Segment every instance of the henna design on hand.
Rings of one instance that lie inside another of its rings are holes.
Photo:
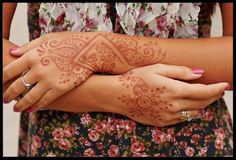
[[[156,119],[161,120],[161,116],[159,112],[153,108],[161,104],[165,107],[163,108],[161,107],[158,109],[163,110],[168,110],[168,106],[172,108],[172,104],[168,104],[168,102],[166,101],[161,100],[161,95],[164,93],[165,87],[158,88],[154,89],[150,89],[148,85],[142,78],[138,77],[132,76],[133,72],[131,71],[130,71],[125,74],[120,76],[119,77],[119,81],[127,88],[133,87],[132,88],[133,97],[129,94],[127,95],[123,95],[119,97],[118,96],[118,100],[130,107],[130,111],[129,111],[132,117],[137,117],[144,116],[144,114],[148,114],[148,116],[149,116]]]
[[[91,36],[84,34],[70,34],[61,39],[58,40],[54,38],[45,42],[37,48],[38,55],[42,56],[41,63],[44,67],[50,64],[50,60],[54,62],[61,73],[61,75],[59,83],[66,83],[71,81],[71,78],[76,86],[86,80],[93,72],[120,73],[126,72],[136,66],[143,66],[152,64],[160,62],[166,55],[166,52],[163,52],[156,42],[150,41],[144,44],[140,41],[138,41],[140,37],[136,37],[107,33],[99,33]]]
[[[59,84],[63,83],[67,83],[73,80],[74,86],[76,86],[80,84],[84,81],[89,78],[89,76],[94,72],[90,70],[91,69],[81,67],[81,66],[74,62],[73,60],[76,56],[79,49],[80,50],[86,43],[76,38],[70,37],[70,39],[65,39],[64,41],[58,42],[57,40],[47,41],[43,44],[38,47],[40,48],[37,48],[38,56],[42,56],[41,63],[44,67],[50,64],[50,60],[54,62],[59,70],[61,71],[61,74]]]

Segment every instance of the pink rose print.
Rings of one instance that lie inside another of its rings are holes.
[[[206,135],[208,136],[205,136],[204,142],[206,143],[210,143],[212,141],[212,137],[210,135]]]
[[[95,125],[95,128],[94,128],[97,132],[102,133],[104,133],[106,131],[107,125],[107,123],[104,119],[103,121],[99,120],[98,120]]]
[[[130,120],[126,120],[124,124],[125,126],[125,130],[126,128],[127,133],[130,133],[134,131],[136,127],[136,123],[135,122]]]
[[[54,139],[55,140],[59,140],[63,138],[64,136],[64,132],[62,128],[55,128],[52,133],[52,135]]]
[[[162,16],[158,18],[157,17],[156,23],[157,21],[157,27],[160,31],[164,31],[166,29],[167,23],[167,17],[166,16]]]
[[[115,157],[120,156],[120,154],[119,147],[116,145],[111,145],[109,150],[108,151],[108,155],[111,157]]]
[[[192,133],[192,127],[190,127],[186,126],[183,131],[185,137],[186,136],[190,136]]]
[[[98,22],[93,18],[89,19],[86,19],[86,27],[90,29],[93,29],[97,26]]]
[[[145,147],[143,143],[138,141],[137,141],[131,144],[131,152],[136,153],[141,152],[145,150]]]
[[[65,139],[60,139],[59,142],[59,148],[63,150],[67,150],[71,148],[72,146],[71,142],[69,140]]]
[[[199,134],[196,134],[192,135],[191,143],[197,145],[198,145],[200,139],[200,135]]]
[[[91,130],[88,135],[89,139],[92,141],[97,141],[99,139],[100,135],[97,131],[93,130]]]
[[[185,150],[185,154],[189,157],[192,157],[194,154],[195,150],[191,147],[187,147]]]
[[[42,144],[41,143],[41,138],[37,135],[33,135],[32,140],[32,145],[36,148],[40,148]]]
[[[94,157],[95,156],[95,152],[94,149],[90,148],[87,148],[84,152],[84,156],[87,157]]]
[[[203,115],[203,119],[206,121],[211,121],[213,118],[213,114],[211,110],[209,109],[207,109]]]
[[[224,145],[224,141],[220,139],[217,138],[215,141],[215,148],[218,150],[223,150]]]
[[[204,147],[200,149],[199,154],[200,157],[206,157],[206,152],[207,154],[208,148],[206,147]]]
[[[72,137],[75,133],[75,128],[71,125],[67,125],[64,129],[64,135],[67,137]]]
[[[87,113],[83,114],[82,113],[81,122],[83,125],[89,124],[92,120],[91,116]]]
[[[182,141],[179,143],[179,145],[180,143],[179,148],[184,149],[187,147],[187,142],[186,141]]]
[[[214,129],[214,132],[217,138],[222,140],[225,139],[225,133],[223,128],[217,128],[219,129]]]
[[[162,131],[158,130],[160,129],[155,129],[152,134],[153,141],[157,144],[165,143],[166,141],[166,133]]]

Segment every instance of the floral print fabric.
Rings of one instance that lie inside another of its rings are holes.
[[[223,98],[208,106],[202,114],[203,118],[166,127],[155,127],[138,123],[124,116],[110,113],[71,113],[55,111],[40,111],[29,114],[25,112],[21,114],[21,124],[19,144],[19,156],[61,156],[66,157],[70,156],[75,157],[105,156],[142,157],[150,156],[161,157],[169,156],[174,157],[185,156],[190,157],[197,156],[201,157],[208,156],[232,156],[233,146],[232,122]],[[116,10],[116,21],[114,24],[111,17],[109,17],[112,5],[104,3],[93,4],[81,3],[43,3],[39,4],[30,5],[29,11],[35,10],[35,13],[29,12],[29,20],[28,24],[31,26],[35,25],[35,30],[30,32],[31,39],[37,38],[39,32],[43,34],[60,31],[104,31],[122,33],[131,35],[150,36],[169,38],[197,38],[198,34],[198,15],[200,8],[200,4],[184,3],[119,3],[113,5]],[[39,21],[40,32],[36,26]],[[37,16],[37,6],[39,11]]]
[[[173,37],[177,38],[190,37],[197,37],[198,25],[198,14],[200,10],[199,3],[129,3],[116,3],[115,6],[117,14],[117,20],[120,24],[125,33],[129,35],[138,35],[162,37]],[[105,3],[42,3],[39,10],[40,16],[40,25],[42,30],[42,34],[59,31],[80,31],[78,32],[87,31],[102,31],[113,32],[111,19],[108,14],[109,12],[109,5]]]

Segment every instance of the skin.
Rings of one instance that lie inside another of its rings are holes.
[[[136,83],[137,84],[133,84],[133,92],[127,91],[125,92],[125,93],[115,96],[111,97],[112,102],[103,102],[97,103],[95,104],[100,104],[100,106],[108,106],[109,103],[112,106],[117,106],[115,107],[110,107],[115,110],[110,111],[112,112],[124,114],[129,117],[138,121],[143,121],[143,124],[145,120],[141,120],[139,119],[143,119],[139,117],[141,116],[136,116],[140,114],[137,114],[135,111],[135,115],[133,112],[134,110],[131,105],[125,105],[134,99],[138,102],[140,102],[139,99],[140,98],[144,97],[142,96],[141,96],[135,92],[134,93],[135,88],[137,89],[138,84],[144,84],[140,86],[145,86],[143,91],[148,94],[148,93],[152,92],[151,91],[150,83],[142,74],[135,77],[132,77],[132,79],[135,79]],[[129,70],[139,67],[143,65],[147,65],[149,63],[155,63],[161,60],[163,62],[167,63],[167,64],[174,60],[170,58],[170,57],[174,56],[176,51],[181,51],[181,52],[186,54],[187,56],[187,51],[185,51],[184,48],[180,48],[174,52],[173,49],[171,50],[172,47],[164,47],[171,44],[174,46],[179,47],[181,46],[177,46],[176,40],[173,40],[169,41],[164,39],[160,39],[157,46],[161,46],[162,49],[163,47],[165,51],[159,55],[164,55],[166,56],[157,57],[156,55],[147,57],[140,57],[148,60],[143,64],[137,63],[137,61],[131,62],[133,61],[129,61],[129,56],[128,58],[121,54],[123,53],[121,51],[119,55],[119,52],[119,50],[112,55],[118,55],[114,58],[112,58],[116,60],[120,58],[119,57],[123,58],[124,62],[128,63],[126,64],[128,65],[119,65],[119,63],[112,61],[113,64],[115,64],[115,66],[115,67],[110,70],[113,70],[110,72],[115,73],[122,73]],[[228,52],[233,52],[232,51],[230,51],[230,47],[232,47],[229,43],[233,39],[230,37],[222,37],[226,39],[223,40],[228,42],[222,44],[222,39],[213,39],[204,40],[200,40],[198,44],[196,41],[198,40],[189,40],[180,40],[183,42],[189,43],[190,46],[194,48],[194,47],[198,48],[204,44],[206,44],[207,42],[206,48],[202,47],[202,48],[207,50],[208,51],[203,50],[204,55],[208,55],[209,56],[212,52],[209,46],[217,44],[222,45],[224,47],[228,45],[229,45],[229,49]],[[114,92],[115,89],[121,89],[118,91],[123,90],[124,90],[121,86],[125,83],[121,83],[120,84],[119,79],[121,79],[119,76],[92,76],[84,83],[79,87],[71,91],[73,93],[77,95],[78,95],[77,89],[81,88],[85,85],[86,88],[86,83],[92,85],[92,80],[95,80],[95,78],[97,83],[100,77],[102,82],[102,79],[104,83],[98,83],[98,84],[102,84],[103,87],[101,88],[104,88],[104,84],[107,84],[108,81],[105,80],[108,80],[114,82],[113,86],[115,87],[111,89],[112,92],[110,93],[123,93],[121,92]],[[202,97],[200,96],[202,99],[205,99],[205,101],[204,105],[203,104],[203,100],[201,101],[198,100],[198,108],[194,108],[196,111],[193,112],[193,114],[196,114],[197,111],[203,107],[199,107],[199,106],[206,106],[206,104],[210,104],[210,102],[214,102],[211,100],[215,100],[220,97],[220,96],[224,89],[227,84],[225,83],[220,83],[213,86],[209,85],[209,93],[208,96]],[[174,87],[177,88],[178,88],[178,90],[184,89],[185,88],[182,86],[186,85],[186,87],[185,89],[188,89],[193,92],[191,92],[187,93],[190,94],[187,96],[195,95],[199,95],[201,91],[202,92],[203,92],[207,90],[205,85],[202,85],[200,88],[199,84],[197,88],[195,85],[196,90],[193,90],[194,87],[186,83],[180,87]],[[103,71],[107,72],[111,69],[109,68],[108,70],[106,67],[109,66],[114,66],[114,65],[107,64],[106,63],[105,68],[105,70],[101,70],[104,69],[104,67],[103,66],[99,66],[97,67],[99,68],[93,67],[97,65],[93,63],[94,64],[89,64],[89,65],[85,67],[85,66],[86,65],[82,66],[89,70],[99,71]],[[137,37],[137,39],[135,40],[132,41],[134,41],[142,47],[145,43],[156,44],[156,39],[152,38],[145,38],[141,39]],[[189,75],[193,75],[191,71],[191,69],[182,67],[179,67],[181,71],[180,73],[185,73],[185,77],[182,78],[182,80],[196,79],[200,77],[199,76],[197,77],[186,78],[187,73],[189,73]],[[169,84],[173,83],[172,81],[171,83],[167,83],[160,86],[153,87],[154,90],[160,88],[164,88],[168,91],[163,91],[166,95],[171,94],[167,89],[174,88]],[[155,68],[155,72],[160,74],[168,68],[170,66],[165,65],[161,67],[159,66],[159,70]],[[46,44],[45,42],[41,47],[37,47],[37,49],[34,48],[34,50],[36,50],[40,58],[40,53],[43,55],[42,53],[45,53],[42,48],[47,48],[42,46],[46,46]],[[116,43],[111,43],[107,44],[105,39],[103,38],[107,36],[105,34],[104,36],[100,36],[100,39],[97,40],[99,40],[106,44],[108,46],[116,45]],[[174,80],[170,78],[175,78],[175,79],[178,77],[175,77],[176,73],[177,72],[170,72],[169,75],[163,75],[168,77],[164,77],[167,78],[172,80]],[[124,109],[124,111],[126,111],[129,113],[124,113],[120,111],[117,111],[117,109],[120,104],[120,106],[124,106],[128,109]],[[139,73],[142,69],[146,72],[148,72],[149,70],[150,69],[150,74],[152,71],[150,68],[147,68],[143,67],[135,70],[135,69],[132,71],[134,72],[139,69]],[[70,95],[70,101],[68,97],[68,103],[65,104],[67,104],[71,102],[72,100],[72,103],[75,102],[71,107],[78,103],[78,100],[74,101],[73,100],[72,96],[73,94]],[[160,99],[164,102],[168,102],[168,104],[173,104],[171,100],[171,98],[162,98],[164,99]],[[98,95],[102,95],[109,96],[104,93],[100,93],[101,91],[103,90],[98,90],[97,92],[95,92],[95,97],[99,97]],[[60,109],[68,111],[70,107],[58,107],[60,108],[55,108],[59,110],[61,110]],[[153,109],[147,112],[147,115],[143,115],[142,117],[144,118],[150,116],[150,114]],[[168,116],[172,118],[172,122],[170,123],[175,123],[179,122],[177,120],[173,121],[173,116]],[[100,89],[99,88],[97,84],[96,87],[91,87],[92,89],[90,90],[94,90],[96,91],[96,88]],[[91,35],[92,39],[96,36],[97,37],[99,37],[95,34],[102,34],[100,33],[93,33],[96,35],[94,36],[92,36],[92,32],[90,35]],[[156,103],[161,100],[157,98],[158,99],[152,99],[152,101],[156,102]],[[180,58],[178,62],[178,60],[175,60],[176,63],[180,63],[182,58]],[[163,77],[154,77],[156,80],[163,78]],[[182,94],[180,97],[179,95],[179,101],[181,98],[182,100],[184,96]],[[177,105],[177,107],[180,111],[180,109],[184,109],[180,107],[178,108],[178,106],[184,106],[182,105]],[[74,58],[77,60],[83,58],[83,56],[78,57],[80,58]],[[89,43],[96,43],[93,41],[88,41],[90,42],[86,44],[89,45]],[[40,43],[36,43],[33,45],[40,46]],[[154,94],[161,96],[160,95],[159,91],[158,93],[154,92]],[[44,57],[48,57],[48,55],[47,55],[40,59],[40,63]],[[147,121],[146,119],[146,124],[150,123],[151,120]],[[77,111],[83,110],[84,109],[79,109],[80,107],[79,108],[78,106]],[[65,106],[61,102],[59,106]],[[94,109],[97,111],[101,111],[100,109],[96,110],[97,108],[95,107]],[[156,115],[154,115],[152,118],[159,117]],[[127,99],[121,97],[125,97],[126,94],[126,97],[130,97]],[[195,98],[195,102],[196,101],[196,97],[192,98],[194,97],[190,97],[193,99]],[[160,109],[154,105],[152,108],[155,106],[156,109]],[[87,83],[90,79],[91,81],[91,83]],[[194,106],[190,104],[190,101],[188,106]],[[136,38],[131,37],[133,38],[130,37],[131,40]],[[188,51],[189,52],[193,55],[192,51]],[[218,55],[222,55],[224,53],[223,52]],[[138,54],[142,56],[142,53],[138,53]],[[178,68],[178,66],[171,66],[174,67]],[[68,95],[70,93],[63,95],[64,96]],[[98,100],[103,99],[101,98],[97,98]],[[167,55],[171,55],[173,56],[169,56],[169,59]],[[106,109],[102,111],[108,111],[107,109]],[[150,76],[150,80],[152,78],[153,80],[153,77],[151,77]],[[41,63],[42,66],[45,63]],[[191,62],[189,65],[193,65]],[[55,107],[57,105],[59,105],[55,103]],[[164,109],[166,109],[166,106],[164,106]],[[115,83],[117,81],[118,78],[118,83]],[[115,34],[111,36],[116,36]],[[122,37],[123,36],[117,35],[118,36]],[[181,54],[177,52],[176,54]],[[205,71],[206,73],[206,69],[204,67]],[[106,78],[103,79],[103,77],[107,77]],[[200,90],[204,88],[205,90]],[[196,93],[197,89],[199,89],[198,92],[197,91]],[[190,61],[187,59],[188,60],[186,63]],[[172,92],[172,95],[174,95],[173,92]],[[158,51],[158,47],[156,50]],[[124,51],[128,51],[127,49]],[[214,58],[216,57],[218,56],[214,56]],[[204,58],[206,57],[202,57],[200,58]],[[63,98],[63,100],[67,101]],[[142,111],[142,107],[141,105],[141,109]],[[140,110],[136,112],[140,112]],[[217,57],[220,58],[221,56]],[[87,58],[85,57],[86,58],[82,60],[84,60]],[[222,66],[218,64],[220,63],[217,64],[220,66]],[[179,39],[178,42],[180,42]],[[222,47],[222,46],[221,46],[218,48]],[[152,49],[154,48],[152,47],[151,47]],[[106,79],[108,77],[110,78]],[[203,78],[202,76],[201,80]],[[99,93],[100,94],[96,93],[99,92]],[[210,97],[207,97],[209,96],[210,94]],[[208,103],[206,103],[207,100]],[[54,39],[49,39],[52,40]],[[33,46],[32,44],[31,47]],[[24,46],[23,49],[24,51]],[[128,92],[128,94],[126,93],[127,92]],[[86,98],[88,97],[87,95]],[[116,97],[118,98],[113,98]],[[179,119],[180,115],[178,118]],[[156,125],[158,124],[153,124]],[[143,73],[144,71],[143,72],[140,73]]]

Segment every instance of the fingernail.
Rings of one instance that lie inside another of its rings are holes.
[[[12,53],[16,53],[20,52],[20,48],[18,47],[14,47],[8,50],[10,51],[8,52]]]
[[[224,91],[221,95],[222,98],[225,94],[225,93]]]
[[[231,85],[227,85],[224,90],[230,90],[231,87],[229,86]]]
[[[203,74],[204,72],[204,70],[199,68],[192,68],[192,72],[195,74]]]
[[[33,112],[32,106],[31,108],[30,106],[27,110],[28,114],[29,113]]]
[[[13,111],[15,112],[19,112],[20,110],[15,106],[14,105]]]
[[[5,98],[3,99],[3,103],[6,103],[4,104],[9,103],[8,99],[6,98]]]

